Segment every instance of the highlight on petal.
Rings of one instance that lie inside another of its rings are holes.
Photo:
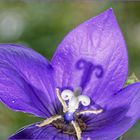
[[[133,126],[140,117],[140,83],[137,83],[130,85],[111,97],[110,97],[106,103],[106,107],[104,112],[101,114],[93,118],[91,118],[91,117],[86,120],[87,126],[87,132],[83,133],[84,138],[85,137],[87,136],[91,138],[92,139],[105,139],[109,140],[116,139],[122,135],[129,129]]]
[[[64,39],[58,47],[51,61],[51,63],[55,70],[55,75],[57,86],[62,87],[69,87],[73,88],[78,87],[82,87],[84,94],[89,94],[93,99],[99,101],[97,102],[102,102],[102,97],[107,98],[115,92],[122,88],[124,84],[127,77],[128,67],[128,62],[126,46],[121,32],[112,9],[108,9],[108,10],[95,17],[94,17],[80,25],[70,32]]]
[[[55,84],[53,81],[52,71],[53,71],[48,61],[42,56],[36,52],[31,49],[19,46],[20,45],[5,44],[1,44],[0,47],[0,98],[2,102],[12,109],[17,111],[21,111],[34,114],[43,117],[50,116],[58,111],[52,103],[55,99],[55,94],[53,86],[55,86]]]

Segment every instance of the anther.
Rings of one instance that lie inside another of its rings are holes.
[[[64,113],[68,111],[68,108],[66,102],[65,102],[63,97],[65,96],[60,95],[60,91],[59,88],[56,88],[56,93],[57,97],[59,100],[63,107],[63,111]],[[64,93],[63,92],[63,94],[64,94]]]
[[[77,122],[76,121],[72,121],[71,123],[73,126],[76,132],[77,138],[79,140],[81,140],[81,133],[82,133],[80,128]]]
[[[62,116],[60,115],[55,115],[57,116],[53,116],[45,120],[40,124],[38,124],[35,126],[41,127],[51,124],[52,122],[62,118]]]
[[[102,113],[103,111],[103,109],[99,109],[97,110],[84,110],[77,113],[75,114],[78,115],[91,114],[97,114],[95,115]]]

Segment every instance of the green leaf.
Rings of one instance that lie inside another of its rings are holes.
[[[139,82],[140,81],[135,74],[136,73],[132,73],[131,76],[129,76],[126,82],[125,86],[129,85],[130,84],[134,84],[132,83]]]
[[[118,140],[122,140],[123,136],[122,136],[117,139]]]

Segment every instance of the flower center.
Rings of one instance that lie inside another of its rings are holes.
[[[65,123],[65,122],[64,118],[57,120],[52,123],[52,124],[55,128],[60,129],[63,133],[71,135],[75,135],[76,137],[76,132],[72,124],[68,123],[70,124]],[[75,120],[78,124],[81,129],[82,132],[85,131],[87,127],[84,121],[81,119],[77,117],[76,116]]]
[[[89,97],[84,95],[80,95],[81,91],[81,89],[76,89],[73,93],[73,91],[67,89],[65,90],[61,93],[59,89],[60,88],[56,88],[56,92],[58,99],[59,100],[63,107],[63,111],[64,115],[55,115],[45,120],[40,124],[35,125],[38,127],[42,127],[51,124],[57,128],[62,130],[62,132],[69,134],[76,134],[78,140],[81,140],[81,135],[82,131],[86,130],[86,125],[83,120],[82,121],[79,117],[79,115],[90,114],[98,114],[102,112],[103,111],[102,109],[94,110],[91,109],[79,111],[76,110],[79,108],[79,103],[80,103],[84,106],[88,106],[90,103],[90,99]],[[65,102],[66,101],[68,102]]]

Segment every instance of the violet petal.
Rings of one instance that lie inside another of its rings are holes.
[[[117,91],[122,88],[124,84],[127,77],[128,65],[128,61],[126,47],[124,40],[112,9],[108,9],[108,10],[101,14],[96,17],[94,17],[80,25],[69,33],[64,39],[59,46],[57,50],[52,59],[51,63],[55,70],[55,74],[56,78],[57,86],[62,87],[66,87],[75,88],[79,86],[83,88],[83,93],[88,95],[94,98],[94,100],[98,100],[98,102],[102,102],[103,96],[105,100],[113,93]]]
[[[95,140],[104,139],[110,140],[115,139],[119,137],[124,134],[127,130],[133,126],[140,117],[140,83],[137,83],[130,85],[116,94],[109,98],[107,102],[106,103],[106,107],[103,113],[99,115],[91,117],[84,121],[88,124],[87,132],[83,133],[83,135]]]
[[[40,128],[35,125],[37,124],[32,124],[34,125],[27,126],[18,131],[17,133],[12,135],[9,139],[10,140],[24,139],[28,139],[28,140],[30,139],[35,140],[39,139],[37,140],[75,140],[74,137],[75,136],[71,136],[67,134],[61,133],[63,132],[59,129],[57,129],[51,125],[45,126]]]
[[[1,44],[0,47],[0,66],[1,64],[0,71],[0,97],[1,101],[5,103],[7,105],[12,109],[17,111],[21,111],[34,114],[38,116],[44,117],[48,116],[48,117],[56,113],[57,113],[58,109],[56,108],[57,104],[54,108],[54,104],[56,97],[54,89],[55,84],[53,80],[52,71],[53,71],[48,61],[42,56],[36,52],[31,49],[17,45],[7,44]]]

